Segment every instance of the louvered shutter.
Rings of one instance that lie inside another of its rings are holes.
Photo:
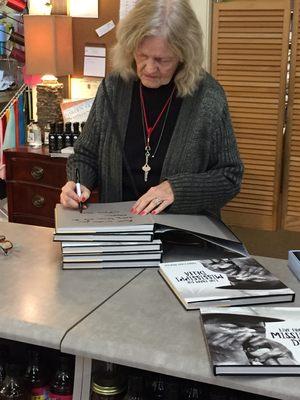
[[[245,170],[241,193],[226,206],[222,213],[224,221],[232,225],[261,229],[275,230],[277,226],[278,220],[283,134],[283,125],[285,109],[285,99],[287,61],[290,15],[290,0],[256,1],[232,1],[214,4],[213,11],[212,58],[212,73],[225,89],[227,96],[233,124]]]
[[[289,230],[300,231],[300,34],[299,30],[300,18],[300,0],[294,0],[294,10],[292,36],[291,57],[291,63],[289,77],[288,104],[287,122],[286,139],[285,144],[286,152],[284,160],[285,169],[284,173],[283,194],[283,228]]]

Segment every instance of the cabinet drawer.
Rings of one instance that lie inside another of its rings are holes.
[[[66,182],[66,160],[58,159],[60,160],[51,160],[51,164],[46,158],[45,161],[41,159],[15,157],[11,157],[9,167],[7,171],[7,180],[19,181],[39,184],[56,188],[61,188]]]
[[[14,222],[16,216],[27,215],[29,220],[32,217],[37,216],[40,218],[45,218],[54,221],[54,211],[55,205],[59,202],[60,190],[37,185],[14,183],[9,183],[7,188],[10,196],[10,202],[8,205],[14,215],[13,220]]]

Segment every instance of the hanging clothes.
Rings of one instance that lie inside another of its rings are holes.
[[[19,146],[19,113],[18,102],[18,98],[14,100],[13,105],[14,112],[15,124],[15,146]]]
[[[4,127],[4,118],[1,118],[0,121],[0,178],[3,179],[5,178],[5,166],[3,160],[3,147]]]
[[[3,152],[5,149],[14,147],[25,144],[26,140],[25,129],[25,111],[24,92],[27,87],[24,83],[15,95],[0,113],[0,178],[5,179],[5,155]]]
[[[17,146],[16,145],[16,138],[15,131],[16,125],[15,116],[14,105],[11,105],[9,109],[9,116],[7,122],[7,124],[4,136],[3,146],[3,150]]]
[[[19,96],[18,101],[18,116],[19,140],[19,145],[25,145],[26,141],[25,119],[24,97],[24,93],[23,93]]]

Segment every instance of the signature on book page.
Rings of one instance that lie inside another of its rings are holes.
[[[104,224],[110,223],[114,224],[127,223],[131,223],[133,222],[133,218],[129,215],[121,212],[113,211],[103,211],[99,216],[99,212],[94,212],[86,210],[84,213],[80,215],[80,219],[79,217],[75,217],[74,216],[73,221],[77,223],[87,224],[85,223]]]

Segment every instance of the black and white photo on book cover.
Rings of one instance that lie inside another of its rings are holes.
[[[246,374],[293,375],[300,375],[300,308],[282,307],[232,307],[228,308],[220,307],[201,307],[200,312],[205,337],[213,369],[216,375]]]
[[[252,257],[241,257],[237,258],[226,258],[216,259],[183,261],[167,263],[161,263],[159,271],[175,293],[187,309],[194,309],[209,304],[230,306],[273,303],[294,300],[294,292]]]

